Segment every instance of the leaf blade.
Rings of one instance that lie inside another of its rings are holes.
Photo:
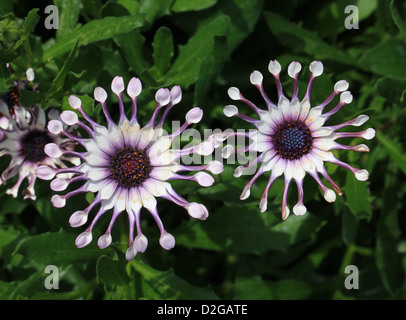
[[[397,165],[400,170],[405,174],[406,174],[406,158],[405,153],[402,149],[400,145],[395,142],[391,140],[381,132],[377,131],[376,136],[379,141],[385,148],[388,152],[390,157]]]
[[[77,41],[78,43],[78,47],[84,46],[99,41],[109,39],[116,35],[125,33],[144,25],[144,15],[133,15],[135,16],[111,17],[107,17],[89,22],[78,29],[66,35],[57,41],[54,45],[44,52],[42,59],[43,62],[47,62],[54,58],[62,55],[70,51],[74,46]]]
[[[152,44],[153,48],[153,54],[154,64],[160,75],[164,75],[169,67],[174,53],[173,40],[172,33],[170,29],[166,27],[162,27],[157,30],[155,35],[154,40]]]

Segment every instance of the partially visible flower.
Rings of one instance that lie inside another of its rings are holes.
[[[314,80],[323,73],[323,64],[318,61],[312,62],[309,67],[311,74],[307,89],[301,101],[298,96],[298,77],[302,66],[297,62],[292,62],[288,68],[288,74],[293,80],[293,92],[290,100],[285,96],[280,79],[281,65],[276,61],[270,61],[268,68],[276,83],[278,98],[277,103],[272,102],[263,89],[263,75],[258,71],[251,72],[250,81],[259,91],[266,105],[264,110],[245,98],[236,87],[229,88],[228,94],[232,100],[241,101],[248,105],[257,114],[258,119],[252,118],[240,112],[236,106],[228,105],[224,107],[224,114],[228,117],[236,116],[256,127],[256,130],[243,134],[252,140],[251,144],[242,151],[253,151],[259,153],[258,157],[244,165],[236,168],[234,176],[239,177],[250,169],[256,168],[258,163],[262,164],[245,187],[240,197],[243,200],[249,197],[251,187],[258,178],[266,172],[270,172],[270,177],[260,200],[260,212],[266,211],[268,194],[271,186],[279,176],[284,175],[284,187],[282,205],[282,218],[286,219],[290,212],[287,203],[288,188],[292,179],[296,182],[298,193],[298,200],[292,211],[297,215],[303,215],[307,210],[303,202],[303,181],[306,173],[310,174],[319,185],[327,202],[334,202],[337,194],[341,195],[342,191],[328,174],[324,166],[324,162],[330,162],[343,167],[354,173],[356,179],[363,181],[368,179],[369,173],[364,169],[357,169],[337,159],[331,151],[336,149],[368,152],[369,148],[364,144],[349,146],[337,143],[335,139],[353,137],[371,139],[376,135],[374,129],[370,128],[360,132],[339,132],[342,128],[350,126],[360,126],[368,120],[368,116],[362,114],[356,118],[340,124],[325,127],[325,122],[345,105],[351,103],[353,97],[348,90],[349,84],[344,80],[339,81],[334,85],[334,89],[324,102],[312,108],[310,101],[311,92]],[[330,110],[323,113],[324,109],[339,93],[340,97],[338,104]],[[334,191],[325,186],[319,175],[325,178],[333,186]],[[232,153],[232,145],[227,145],[223,150],[226,157]],[[229,136],[222,134],[216,138],[224,140]]]
[[[26,79],[21,81],[14,81],[13,86],[10,91],[3,93],[0,98],[0,128],[8,128],[9,126],[8,116],[14,116],[14,107],[22,105],[19,100],[20,96],[20,89],[26,89],[28,85],[34,80],[35,76],[34,70],[30,67],[26,72]],[[11,73],[12,71],[11,67],[8,63],[8,67]],[[33,88],[34,90],[37,84],[33,84]],[[6,110],[9,112],[4,112]],[[2,137],[1,133],[0,137]]]
[[[1,176],[0,183],[6,185],[7,181],[17,175],[19,176],[14,186],[8,189],[6,193],[16,198],[18,195],[19,189],[25,178],[28,182],[28,187],[22,191],[24,199],[36,200],[36,195],[34,187],[36,180],[36,170],[39,165],[46,165],[54,168],[66,166],[60,159],[55,159],[46,155],[44,151],[44,146],[52,141],[66,151],[72,150],[75,144],[70,140],[50,133],[47,128],[47,120],[44,110],[39,106],[22,107],[19,101],[19,90],[27,87],[28,84],[34,80],[35,75],[33,69],[29,68],[26,73],[26,80],[15,82],[12,90],[3,94],[0,100],[0,157],[7,156],[11,158],[9,165],[3,172]],[[59,112],[55,110],[51,110],[47,116],[51,119],[57,119],[59,116]],[[77,164],[79,159],[69,158],[72,163]]]
[[[74,164],[78,164],[78,158],[65,158],[57,159],[47,156],[44,150],[46,144],[53,143],[68,153],[72,151],[75,145],[71,140],[51,133],[47,128],[47,119],[44,111],[40,106],[24,107],[17,105],[13,105],[11,111],[9,106],[5,103],[0,103],[0,111],[4,121],[2,121],[0,148],[0,157],[7,156],[11,157],[11,161],[2,174],[0,183],[5,185],[8,180],[17,175],[18,177],[17,181],[13,187],[8,189],[6,193],[16,198],[20,187],[25,178],[28,182],[28,186],[23,191],[24,199],[36,200],[36,194],[34,188],[36,180],[36,170],[38,166],[45,165],[53,168],[62,167],[66,167],[62,160],[66,160],[70,161]],[[51,110],[47,116],[51,119],[57,119],[59,116],[59,112],[55,110]]]
[[[167,180],[193,180],[205,187],[212,185],[214,178],[203,170],[216,174],[223,170],[223,165],[216,160],[204,165],[188,166],[178,163],[181,156],[194,154],[205,155],[211,154],[215,148],[207,141],[192,147],[181,149],[171,149],[174,139],[180,135],[189,125],[200,122],[204,112],[199,108],[193,108],[186,115],[186,121],[178,130],[168,135],[164,132],[163,125],[171,108],[181,101],[182,94],[180,86],[175,86],[170,90],[162,88],[156,92],[155,99],[157,104],[151,118],[145,126],[141,127],[137,118],[137,101],[142,89],[140,79],[131,78],[126,91],[132,102],[132,111],[129,120],[125,113],[123,99],[124,83],[123,78],[116,76],[112,82],[111,89],[118,98],[119,110],[119,120],[117,125],[113,120],[106,105],[107,93],[102,87],[96,87],[94,91],[94,99],[100,103],[107,122],[107,127],[98,124],[83,110],[80,99],[75,96],[69,96],[69,103],[72,108],[81,114],[88,124],[83,123],[74,111],[63,111],[60,119],[67,125],[80,126],[89,138],[77,137],[64,130],[61,121],[51,121],[48,126],[49,130],[55,134],[63,134],[83,146],[86,151],[74,154],[82,159],[82,164],[68,169],[56,169],[44,166],[37,169],[38,177],[52,181],[51,188],[55,191],[64,191],[72,182],[85,181],[80,187],[64,195],[53,195],[52,202],[55,207],[65,207],[66,200],[75,195],[88,192],[96,194],[94,199],[87,208],[73,213],[69,220],[71,227],[79,227],[85,224],[92,209],[99,205],[97,213],[86,230],[77,237],[76,244],[79,248],[86,246],[92,241],[92,230],[102,215],[112,209],[111,221],[104,235],[99,238],[97,243],[100,248],[107,248],[112,242],[111,230],[119,214],[126,210],[129,222],[129,245],[125,255],[127,260],[133,259],[137,252],[145,252],[148,242],[141,229],[140,214],[142,206],[146,208],[155,220],[160,230],[160,245],[166,250],[172,249],[175,244],[175,238],[165,230],[157,210],[157,197],[165,198],[186,209],[190,216],[200,219],[206,219],[209,213],[204,205],[193,202],[189,202],[176,193]],[[55,159],[68,154],[53,143],[45,145],[45,152]],[[70,179],[62,178],[60,173],[72,172],[76,175]],[[181,171],[199,171],[193,175],[179,175]],[[159,111],[164,112],[158,122]]]

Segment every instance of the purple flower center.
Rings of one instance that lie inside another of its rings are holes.
[[[128,189],[141,185],[144,181],[148,179],[152,168],[149,158],[145,150],[141,150],[129,148],[118,149],[115,155],[111,159],[111,163],[110,168],[113,178],[118,182],[119,186]]]
[[[300,159],[304,155],[309,152],[312,146],[312,137],[309,129],[303,122],[299,121],[285,121],[284,123],[280,124],[277,128],[275,132],[272,136],[275,149],[278,154],[281,158],[292,160]]]
[[[21,140],[22,148],[22,152],[25,157],[25,159],[31,162],[39,162],[45,159],[47,156],[44,151],[44,148],[46,144],[54,142],[54,141],[49,135],[47,131],[37,130],[32,130],[27,133]]]

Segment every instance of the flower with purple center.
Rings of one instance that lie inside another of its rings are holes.
[[[208,217],[208,211],[204,205],[186,200],[175,192],[168,180],[193,180],[205,187],[212,185],[214,181],[213,177],[202,170],[217,174],[223,171],[223,164],[218,161],[211,161],[207,164],[190,166],[180,164],[180,157],[187,155],[210,155],[214,150],[214,146],[208,141],[200,143],[194,146],[181,149],[172,148],[173,141],[190,125],[201,121],[204,112],[199,108],[192,108],[186,115],[186,122],[171,134],[166,134],[163,126],[170,110],[181,101],[182,95],[180,86],[174,86],[171,90],[164,88],[159,89],[155,94],[156,106],[151,118],[145,126],[141,127],[137,118],[137,102],[142,90],[142,84],[138,78],[131,78],[126,91],[132,102],[132,112],[128,119],[124,109],[123,94],[125,87],[123,78],[116,76],[112,82],[111,89],[118,99],[119,111],[119,120],[116,124],[107,108],[107,93],[102,87],[96,87],[94,91],[94,99],[100,103],[107,122],[107,127],[96,123],[82,108],[81,100],[75,96],[69,96],[69,103],[72,108],[81,114],[88,124],[81,121],[76,112],[68,110],[61,113],[61,121],[54,121],[48,124],[49,130],[55,134],[62,134],[75,141],[83,147],[85,151],[74,154],[82,160],[82,164],[66,169],[56,169],[45,166],[38,168],[37,173],[42,179],[52,180],[51,187],[54,191],[64,191],[72,182],[85,181],[79,188],[64,195],[54,195],[51,200],[55,207],[63,207],[69,197],[82,193],[95,193],[94,199],[87,208],[73,213],[69,220],[71,227],[79,227],[85,224],[92,209],[100,206],[90,225],[76,238],[76,245],[80,248],[89,244],[92,240],[92,231],[98,221],[107,211],[112,210],[112,216],[106,231],[98,240],[98,246],[102,249],[108,247],[112,241],[111,231],[118,215],[126,211],[129,223],[129,245],[126,251],[126,260],[132,260],[138,252],[145,252],[148,242],[141,229],[140,217],[141,207],[146,208],[155,220],[160,230],[160,245],[166,250],[172,249],[175,244],[175,238],[165,230],[157,209],[157,198],[161,197],[171,201],[187,210],[191,217],[204,220]],[[88,138],[75,136],[63,129],[62,123],[79,126],[87,134]],[[57,158],[66,154],[56,144],[50,143],[45,146],[45,151],[50,157]],[[69,180],[58,176],[67,172],[75,173],[74,177]],[[180,175],[182,171],[199,171],[192,175]],[[158,121],[158,116],[161,110],[163,113]]]
[[[303,181],[306,173],[313,177],[320,187],[327,202],[334,202],[337,194],[342,195],[341,190],[328,174],[323,162],[329,162],[345,168],[354,173],[356,179],[363,181],[367,180],[369,175],[367,170],[355,168],[341,161],[334,156],[331,150],[350,150],[364,152],[368,152],[369,148],[364,144],[349,146],[337,143],[335,139],[353,137],[371,139],[376,135],[374,129],[370,128],[360,132],[341,132],[337,130],[350,126],[360,126],[368,120],[368,116],[362,114],[356,118],[340,124],[325,127],[325,122],[345,105],[352,102],[352,94],[347,90],[349,86],[348,82],[344,80],[339,81],[334,85],[334,89],[324,102],[312,108],[310,101],[311,92],[314,80],[323,73],[323,64],[319,61],[315,61],[310,64],[310,79],[304,97],[300,101],[298,94],[298,77],[302,66],[297,62],[292,62],[288,68],[288,74],[293,80],[293,92],[290,100],[285,96],[280,79],[281,65],[276,61],[270,61],[268,68],[276,83],[278,99],[277,103],[272,102],[263,89],[263,75],[258,71],[251,72],[250,81],[259,91],[266,105],[265,109],[260,108],[244,97],[236,87],[229,88],[228,93],[232,100],[244,102],[256,113],[259,119],[252,118],[240,112],[236,106],[228,105],[224,107],[224,114],[228,117],[236,116],[253,125],[257,129],[241,135],[253,141],[246,147],[235,151],[231,145],[227,145],[223,150],[223,155],[228,158],[233,152],[252,151],[260,154],[254,159],[235,169],[234,176],[238,177],[252,169],[255,173],[243,190],[240,199],[244,200],[249,197],[251,187],[258,178],[266,172],[270,172],[269,180],[261,197],[259,206],[261,212],[266,211],[268,194],[273,183],[279,176],[284,175],[284,185],[282,205],[282,218],[286,219],[290,212],[287,203],[288,190],[291,180],[295,180],[298,191],[298,202],[293,208],[294,215],[304,215],[307,210],[303,202]],[[324,109],[337,95],[340,95],[338,104],[330,110],[323,113]],[[217,136],[217,140],[225,140],[231,134],[222,134]],[[321,179],[320,175],[328,181],[334,190],[327,187]],[[255,169],[260,162],[259,170]]]
[[[0,101],[0,157],[7,156],[11,157],[11,161],[7,167],[2,173],[0,183],[6,185],[7,181],[17,175],[19,176],[14,186],[5,192],[16,199],[20,186],[26,178],[28,185],[23,191],[24,199],[36,200],[36,194],[34,188],[36,180],[36,170],[38,166],[45,165],[53,168],[66,167],[62,160],[67,160],[77,165],[79,159],[75,158],[67,158],[57,159],[47,156],[43,149],[45,145],[52,142],[60,148],[68,152],[74,148],[74,143],[69,139],[65,139],[51,133],[47,128],[47,120],[44,110],[39,106],[24,107],[19,104],[19,89],[25,86],[30,81],[34,80],[34,73],[32,69],[27,69],[27,81],[15,83],[14,87],[10,92],[4,93]],[[48,118],[56,120],[59,116],[59,112],[55,110],[51,110],[48,114]]]

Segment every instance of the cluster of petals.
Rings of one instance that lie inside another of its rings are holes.
[[[110,114],[107,104],[108,94],[102,87],[96,87],[94,91],[94,99],[100,103],[107,125],[103,126],[95,121],[83,110],[81,100],[73,95],[69,97],[69,103],[72,109],[61,112],[61,119],[48,122],[49,131],[57,135],[62,135],[78,144],[82,148],[68,154],[81,159],[80,164],[64,169],[56,169],[45,165],[38,168],[37,173],[40,178],[51,181],[50,188],[59,193],[73,186],[75,182],[82,182],[79,187],[63,195],[57,194],[50,199],[55,207],[63,207],[70,197],[83,193],[95,193],[94,200],[84,209],[73,213],[69,220],[71,227],[80,227],[86,224],[90,213],[95,207],[99,207],[91,223],[76,239],[76,246],[83,247],[92,242],[92,232],[100,217],[108,211],[112,211],[110,222],[105,233],[99,237],[97,243],[100,248],[107,248],[112,242],[112,228],[118,216],[123,212],[127,213],[129,224],[129,244],[126,253],[126,260],[132,260],[138,252],[145,252],[148,241],[141,229],[140,209],[144,208],[151,214],[160,230],[160,245],[168,250],[175,246],[175,239],[164,227],[157,209],[157,198],[164,198],[184,208],[191,217],[204,220],[208,217],[208,210],[204,205],[194,202],[189,202],[175,192],[168,180],[192,180],[204,187],[211,186],[214,182],[214,178],[204,170],[217,174],[223,171],[222,163],[214,160],[202,165],[182,165],[181,157],[195,154],[204,156],[211,154],[214,150],[213,143],[206,141],[181,149],[173,148],[173,142],[188,126],[202,121],[203,111],[196,107],[187,112],[185,123],[169,135],[164,129],[164,124],[170,110],[181,101],[182,95],[180,86],[175,86],[170,90],[162,87],[155,94],[156,106],[150,119],[142,128],[137,117],[138,98],[142,91],[141,81],[137,78],[131,78],[126,89],[122,77],[117,76],[112,80],[111,89],[117,98],[118,104],[117,121],[113,120],[115,114]],[[45,146],[45,151],[48,156],[55,159],[68,155],[66,151],[62,150],[54,143],[50,143]],[[125,90],[132,102],[131,114],[127,114],[124,107],[123,96]],[[81,129],[82,135],[73,135],[65,127],[76,126]],[[67,179],[60,174],[71,173],[72,177]],[[192,175],[188,173],[192,171],[198,171]]]
[[[307,210],[303,202],[303,182],[306,172],[318,183],[326,201],[333,203],[336,199],[336,194],[342,195],[342,191],[329,175],[324,165],[326,161],[350,170],[358,180],[363,181],[368,180],[368,170],[355,168],[340,160],[333,154],[332,150],[350,150],[362,152],[368,152],[369,148],[364,144],[348,146],[335,141],[340,138],[354,138],[372,139],[375,135],[374,129],[370,128],[360,132],[343,132],[338,130],[346,127],[363,125],[369,118],[365,115],[360,115],[353,119],[340,124],[332,125],[325,125],[326,121],[343,107],[352,102],[353,97],[348,90],[349,86],[348,81],[342,80],[335,83],[332,93],[321,104],[311,107],[310,99],[314,80],[323,73],[323,64],[319,61],[314,61],[309,65],[310,77],[306,91],[302,99],[298,97],[299,89],[298,77],[302,67],[299,62],[292,62],[288,68],[288,76],[293,79],[293,90],[290,100],[284,93],[280,77],[281,66],[277,60],[269,62],[268,69],[276,82],[277,100],[275,104],[268,96],[263,87],[263,75],[258,71],[253,71],[250,76],[250,81],[258,90],[264,101],[264,108],[259,107],[243,96],[238,88],[234,87],[229,88],[228,95],[233,100],[242,102],[249,106],[258,118],[253,118],[244,114],[234,105],[228,105],[224,107],[224,114],[228,117],[237,117],[253,125],[255,129],[245,133],[223,133],[215,135],[217,140],[224,141],[231,136],[242,135],[250,140],[250,144],[237,150],[231,145],[226,145],[223,150],[223,155],[226,159],[234,153],[251,151],[258,155],[253,159],[235,169],[234,176],[239,177],[253,168],[255,173],[243,190],[240,198],[245,200],[249,197],[251,188],[256,180],[266,172],[270,172],[268,182],[261,197],[259,206],[261,212],[266,211],[269,193],[271,186],[278,177],[284,176],[284,185],[282,205],[282,218],[286,219],[290,212],[287,202],[289,185],[293,179],[296,183],[298,192],[298,202],[293,208],[294,215],[303,215]],[[339,98],[336,105],[327,111],[325,109],[339,94]],[[331,185],[332,190],[323,183],[322,177]]]

